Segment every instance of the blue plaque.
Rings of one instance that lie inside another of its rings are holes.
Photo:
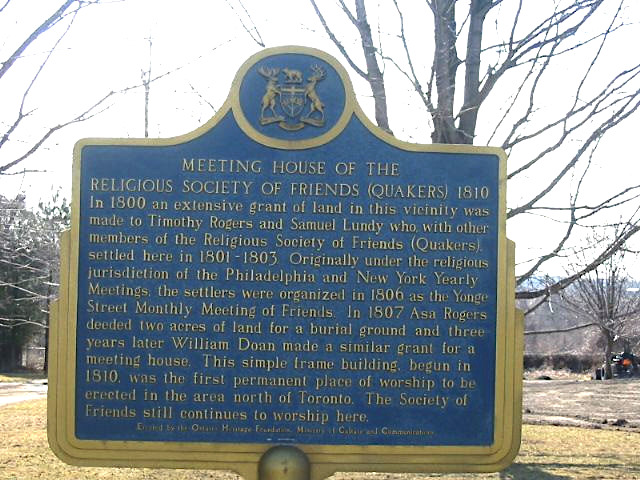
[[[519,428],[518,342],[505,227],[505,156],[499,149],[458,146],[405,144],[372,126],[356,105],[346,73],[332,57],[314,50],[297,47],[267,50],[249,59],[238,74],[226,105],[206,127],[175,140],[85,140],[76,145],[73,225],[69,252],[68,299],[62,299],[59,317],[66,330],[56,336],[59,351],[53,374],[62,398],[50,400],[58,422],[53,429],[61,458],[85,458],[77,452],[97,451],[88,463],[141,465],[144,460],[127,459],[125,447],[132,445],[170,467],[188,463],[184,452],[260,452],[272,445],[295,445],[319,456],[334,453],[333,463],[363,469],[351,460],[338,460],[342,454],[370,455],[384,460],[375,470],[397,471],[393,454],[408,455],[411,463],[455,470],[458,463],[471,463],[464,469],[481,470],[505,466],[516,452]]]

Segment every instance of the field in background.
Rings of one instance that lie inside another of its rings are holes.
[[[605,430],[539,425],[524,425],[522,448],[514,464],[502,473],[488,474],[409,475],[405,474],[335,474],[333,480],[402,480],[422,478],[531,480],[600,479],[630,480],[640,478],[639,450],[640,434],[622,430]],[[96,480],[175,480],[179,479],[200,480],[240,480],[233,473],[191,470],[83,468],[68,466],[57,459],[49,449],[46,437],[46,400],[38,400],[10,405],[0,408],[0,480],[65,480],[69,479]]]

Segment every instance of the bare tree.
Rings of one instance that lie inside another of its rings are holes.
[[[24,194],[11,199],[0,196],[0,344],[0,366],[10,368],[15,366],[22,346],[36,334],[46,332],[49,322],[49,303],[57,296],[59,277],[59,233],[69,226],[70,208],[66,201],[56,193],[48,203],[41,202],[37,210],[32,211],[27,208]]]
[[[355,15],[346,5],[343,0],[339,0],[342,11],[357,30],[361,40],[361,46],[365,61],[366,67],[362,68],[358,66],[341,42],[328,25],[315,0],[310,0],[312,5],[326,32],[355,72],[369,83],[375,104],[375,117],[377,125],[381,128],[391,133],[388,117],[387,106],[387,99],[383,74],[380,68],[378,58],[378,50],[374,44],[373,35],[368,19],[364,0],[356,0]]]
[[[0,131],[0,153],[12,144],[20,146],[17,153],[11,153],[12,157],[6,156],[0,162],[0,175],[23,173],[24,169],[20,170],[21,164],[44,145],[47,140],[58,131],[72,124],[88,120],[100,111],[102,102],[98,102],[80,113],[47,128],[39,137],[29,140],[24,140],[32,136],[22,132],[29,131],[28,121],[36,114],[38,108],[29,105],[30,94],[65,37],[69,32],[81,11],[98,3],[102,0],[64,0],[52,14],[46,18],[34,29],[26,34],[24,39],[19,44],[6,58],[0,61],[0,88],[11,90],[13,97],[21,99],[13,115],[13,119],[3,125]],[[24,57],[37,48],[42,60],[25,83],[18,83],[8,80],[8,74],[21,68]],[[0,10],[1,15],[12,15],[9,7],[10,2],[6,2]],[[9,115],[5,107],[4,114]]]
[[[93,100],[89,100],[85,106],[72,113],[61,113],[59,121],[47,124],[39,135],[29,122],[46,106],[35,102],[42,102],[42,96],[36,98],[34,91],[37,84],[44,81],[42,73],[48,68],[54,68],[53,60],[57,51],[63,48],[65,39],[84,9],[104,3],[124,2],[124,0],[65,0],[51,15],[44,20],[32,31],[27,33],[17,49],[10,54],[6,60],[0,59],[0,89],[11,92],[11,97],[19,99],[15,112],[11,112],[5,105],[2,112],[5,119],[0,120],[0,176],[19,175],[32,171],[23,167],[25,161],[45,146],[56,133],[73,125],[91,120],[111,107],[117,97],[138,89],[144,90],[144,135],[149,136],[149,109],[151,85],[188,66],[189,62],[164,71],[152,74],[152,54],[153,40],[151,36],[147,38],[149,53],[148,67],[141,70],[141,80],[120,88],[112,88],[100,93],[97,89]],[[8,80],[8,72],[19,73],[28,80],[21,83]],[[17,15],[16,10],[12,11],[8,8],[10,1],[0,8],[0,15]],[[30,75],[28,72],[33,63],[26,65],[26,57],[40,59]]]
[[[355,1],[350,8],[344,0],[337,0],[337,10],[330,16],[328,4],[309,0],[326,33],[355,72],[369,83],[374,100],[376,121],[381,128],[391,131],[388,114],[385,75],[391,72],[404,78],[416,99],[405,111],[419,108],[426,113],[424,125],[434,143],[487,144],[503,147],[509,156],[508,180],[514,187],[530,192],[508,208],[508,220],[547,217],[562,227],[548,250],[527,262],[518,274],[519,298],[546,298],[560,291],[607,260],[639,230],[638,218],[635,214],[640,185],[632,183],[595,198],[585,199],[585,184],[591,180],[595,153],[603,138],[637,112],[640,105],[640,62],[613,49],[619,33],[636,26],[625,20],[626,0],[546,0],[535,2],[520,0],[427,0],[423,3],[394,0],[379,2]],[[604,241],[589,263],[581,270],[563,278],[549,277],[551,283],[531,289],[528,280],[540,276],[549,261],[562,257],[580,234],[581,228],[605,223],[601,215],[613,209],[629,207],[631,212],[619,225],[616,236]],[[355,27],[352,32],[341,30],[339,35],[327,19],[335,20],[340,13]],[[377,28],[372,28],[366,8],[376,9]],[[544,98],[551,90],[561,100],[551,105]],[[610,60],[615,57],[621,59],[614,66]],[[353,37],[361,39],[358,47]]]
[[[241,0],[236,0],[240,8],[241,12],[235,9],[231,0],[226,0],[227,6],[233,11],[244,30],[255,43],[262,48],[266,47],[265,43],[256,25],[255,24],[251,15]]]
[[[636,338],[640,332],[640,295],[632,288],[632,283],[627,274],[624,267],[625,250],[620,251],[602,263],[595,269],[577,279],[569,288],[562,292],[561,308],[572,310],[584,319],[588,320],[599,329],[604,345],[603,353],[606,379],[612,376],[610,361],[615,344],[619,341],[629,343]]]

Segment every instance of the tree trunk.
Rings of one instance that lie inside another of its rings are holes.
[[[458,143],[473,144],[479,108],[481,103],[480,92],[480,70],[482,47],[482,43],[484,20],[491,2],[486,0],[473,0],[470,6],[470,16],[465,65],[464,104],[460,113],[460,117],[457,137]]]
[[[454,115],[455,81],[457,69],[460,63],[456,51],[457,30],[455,18],[455,0],[434,0],[432,9],[434,17],[435,32],[435,52],[434,62],[437,96],[437,106],[433,114],[434,130],[432,134],[433,143],[459,143],[457,131],[454,121]]]
[[[392,133],[389,125],[387,109],[387,102],[386,93],[383,75],[379,67],[376,56],[376,49],[374,45],[370,26],[367,19],[367,15],[365,7],[364,0],[356,0],[356,5],[357,25],[360,35],[362,47],[367,67],[368,80],[373,96],[375,107],[375,116],[377,125],[388,133]]]
[[[604,332],[605,336],[606,343],[604,357],[604,379],[611,379],[613,376],[611,365],[611,360],[613,349],[614,342],[611,335],[608,331]]]
[[[11,343],[4,346],[2,354],[0,357],[0,371],[15,371],[20,366],[21,347],[19,348],[15,343]]]
[[[46,329],[45,332],[44,356],[43,368],[43,372],[48,375],[48,369],[49,347],[49,329]]]

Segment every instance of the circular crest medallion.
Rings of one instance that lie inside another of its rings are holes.
[[[239,125],[249,136],[260,142],[277,148],[298,149],[324,144],[336,136],[344,128],[353,110],[350,99],[351,89],[347,74],[335,59],[320,51],[299,47],[281,47],[262,51],[250,58],[241,68],[234,84],[237,89],[233,111]]]

